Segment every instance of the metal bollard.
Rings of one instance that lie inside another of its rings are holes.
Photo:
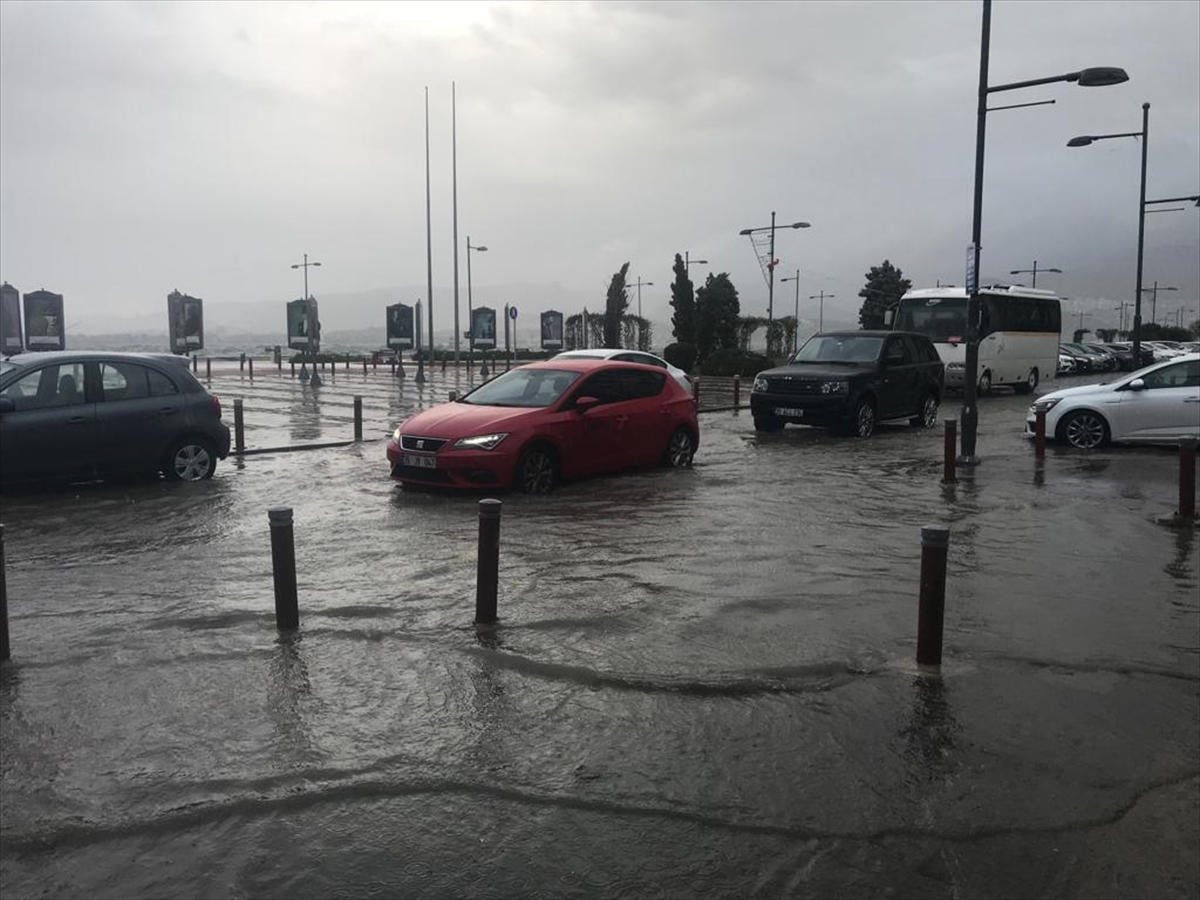
[[[390,363],[391,369],[391,375],[394,377],[396,373],[396,366],[394,362]]]
[[[6,578],[6,568],[4,548],[4,526],[0,523],[0,662],[8,661],[10,657],[10,650]]]
[[[245,370],[246,357],[245,353],[241,353],[239,357],[239,373]]]
[[[701,383],[700,378],[698,375],[693,382],[693,394],[695,403],[698,409],[699,408],[701,396]]]
[[[362,419],[362,397],[357,394],[354,398],[354,439],[357,443],[362,441],[363,426]]]
[[[1197,443],[1197,438],[1180,438],[1179,443],[1180,452],[1179,457],[1179,504],[1178,517],[1185,522],[1190,522],[1195,516],[1196,465]]]
[[[943,629],[949,530],[946,526],[932,525],[921,527],[921,557],[917,661],[919,665],[940,666],[942,659]]]
[[[347,354],[346,356],[344,368],[347,372],[349,370],[351,361],[351,355]]]
[[[368,364],[365,355],[362,359],[362,366],[363,374],[366,375],[368,374]]]
[[[277,629],[282,630],[295,630],[299,624],[293,522],[293,510],[289,507],[276,507],[268,510],[271,538],[272,563]]]
[[[957,435],[957,423],[955,419],[949,418],[944,420],[945,433],[944,438],[944,465],[943,484],[956,484],[956,457]]]
[[[735,374],[733,381],[733,404],[736,411],[740,406],[740,375]]]
[[[235,444],[235,452],[241,453],[245,449],[244,436],[243,399],[239,397],[234,399]]]
[[[290,362],[291,377],[295,378],[296,376],[295,364],[294,360]]]
[[[486,499],[478,501],[478,517],[479,525],[475,624],[494,624],[497,620],[498,567],[500,526],[502,503],[495,499]]]
[[[253,379],[254,376],[253,359],[251,356],[248,360],[248,374],[250,379]]]
[[[1040,459],[1045,456],[1046,442],[1046,410],[1040,408],[1035,411],[1035,456]]]
[[[198,357],[192,354],[191,363],[192,372],[195,373],[198,371]]]
[[[211,381],[211,358],[206,358],[206,380]]]

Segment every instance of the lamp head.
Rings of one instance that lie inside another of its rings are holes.
[[[1087,146],[1093,143],[1093,138],[1090,136],[1078,136],[1069,140],[1067,144],[1068,147],[1078,147]]]
[[[753,229],[744,229],[739,232],[739,235],[749,235],[752,233]]]
[[[1078,74],[1077,83],[1081,86],[1111,86],[1128,81],[1129,77],[1124,69],[1117,67],[1094,67],[1082,70]]]
[[[791,227],[795,229],[802,228],[807,228],[811,227],[810,223],[806,222],[795,222]]]

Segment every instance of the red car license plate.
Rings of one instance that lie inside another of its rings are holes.
[[[402,463],[407,466],[422,468],[436,468],[436,458],[431,456],[420,456],[408,454],[403,454],[402,459]]]

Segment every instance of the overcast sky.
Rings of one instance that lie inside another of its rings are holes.
[[[728,271],[740,292],[743,314],[766,314],[767,290],[752,246],[740,229],[805,219],[812,228],[778,233],[779,277],[801,270],[802,316],[814,315],[808,294],[831,291],[825,315],[853,319],[866,269],[888,257],[918,286],[961,281],[970,229],[981,2],[238,3],[26,2],[0,3],[0,276],[25,292],[42,287],[65,294],[69,320],[144,312],[165,318],[165,295],[175,287],[214,302],[285,301],[302,294],[300,274],[288,268],[306,252],[324,264],[310,280],[316,296],[426,282],[424,87],[430,95],[435,311],[440,332],[452,305],[451,81],[457,82],[458,227],[462,304],[466,306],[466,237],[490,250],[472,258],[475,286],[553,283],[602,296],[620,263],[655,285],[641,291],[647,316],[666,320],[673,253],[687,250],[717,271]],[[1142,101],[1151,102],[1148,197],[1200,194],[1200,2],[997,2],[993,9],[990,83],[1027,80],[1105,64],[1126,67],[1131,81],[1105,89],[1059,84],[996,95],[993,105],[1055,99],[1055,105],[991,113],[988,118],[982,268],[985,281],[1037,263],[1066,270],[1038,280],[1093,310],[1088,326],[1117,320],[1111,306],[1134,295],[1140,149],[1132,138],[1067,149],[1072,135],[1140,131]],[[1145,279],[1180,288],[1160,298],[1160,311],[1200,306],[1200,209],[1147,217]],[[792,311],[793,285],[776,283],[777,315]]]

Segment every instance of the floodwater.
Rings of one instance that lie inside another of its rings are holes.
[[[472,626],[478,498],[403,491],[388,478],[383,443],[228,459],[210,483],[86,486],[3,498],[13,661],[0,672],[0,892],[6,897],[255,897],[1198,896],[1200,889],[1200,554],[1195,531],[1158,524],[1176,505],[1177,454],[1165,449],[1051,450],[1040,468],[1020,433],[1028,399],[1000,394],[981,400],[980,466],[954,486],[941,485],[942,433],[889,425],[865,443],[799,427],[758,437],[747,413],[705,412],[697,464],[689,471],[652,470],[568,484],[549,497],[503,496],[498,627],[481,631]],[[213,377],[230,421],[233,397],[244,396],[248,447],[262,449],[352,437],[352,396],[363,395],[366,438],[383,438],[403,416],[467,382],[439,372],[419,390],[410,372],[403,385],[383,374],[339,373],[316,392],[285,377]],[[940,678],[915,667],[920,525],[950,525],[945,660]],[[275,632],[267,508],[293,506],[302,628],[285,638]]]

